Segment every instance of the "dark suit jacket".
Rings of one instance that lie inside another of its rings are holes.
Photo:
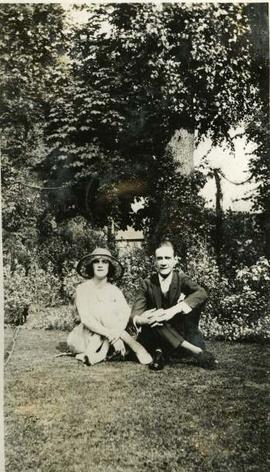
[[[177,302],[182,292],[185,296],[184,302],[193,309],[205,302],[207,298],[207,292],[184,273],[180,272],[174,271],[172,281],[169,290],[169,307],[174,306]],[[132,320],[136,315],[140,315],[146,310],[153,308],[162,308],[162,296],[159,281],[158,274],[154,273],[150,278],[143,281],[141,287],[138,292],[132,308],[131,316]]]

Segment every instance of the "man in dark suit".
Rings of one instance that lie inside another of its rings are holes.
[[[155,249],[155,260],[157,272],[143,282],[141,288],[138,292],[132,309],[131,318],[139,333],[138,339],[153,356],[153,361],[149,367],[153,370],[162,370],[169,355],[182,354],[187,351],[196,357],[198,365],[206,368],[214,368],[216,363],[214,356],[205,350],[205,344],[199,331],[198,326],[202,307],[207,298],[206,291],[185,274],[174,270],[176,262],[173,244],[166,239]]]

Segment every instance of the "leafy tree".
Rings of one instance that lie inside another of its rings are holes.
[[[150,195],[147,199],[147,204],[152,210],[150,215],[147,208],[141,209],[136,213],[136,217],[139,221],[143,220],[146,228],[145,233],[148,248],[151,252],[162,239],[168,238],[173,242],[178,254],[184,263],[186,259],[187,250],[196,239],[201,238],[206,239],[209,229],[204,206],[204,200],[199,194],[199,192],[205,184],[205,178],[201,172],[195,172],[190,176],[183,176],[177,173],[176,163],[169,159],[160,162],[158,167],[159,173],[159,178],[153,184],[154,189],[150,191]]]
[[[250,169],[253,176],[258,185],[257,191],[253,197],[253,209],[260,214],[259,219],[261,225],[264,229],[265,235],[265,254],[270,259],[270,162],[269,158],[270,142],[269,103],[269,13],[268,4],[263,3],[258,5],[247,5],[247,11],[250,21],[251,29],[250,33],[252,48],[252,79],[257,87],[257,105],[255,110],[251,117],[247,129],[248,136],[257,146],[254,152],[254,156],[251,160],[250,165]]]
[[[1,128],[3,208],[3,232],[5,243],[5,252],[11,252],[26,265],[30,263],[37,240],[38,235],[37,220],[42,212],[46,209],[46,204],[42,199],[42,194],[32,187],[44,185],[37,173],[37,166],[46,156],[43,140],[43,134],[46,112],[49,101],[48,91],[52,83],[52,71],[58,63],[63,50],[64,38],[63,30],[64,24],[64,12],[60,5],[1,4],[0,9],[0,50],[1,60],[0,64],[1,84],[0,106],[1,112],[0,124]]]
[[[123,227],[132,221],[130,204],[136,196],[148,196],[158,188],[156,184],[162,176],[159,167],[161,161],[169,159],[166,147],[175,130],[182,127],[192,131],[197,130],[199,139],[207,135],[217,144],[225,139],[230,143],[229,130],[253,110],[255,88],[251,80],[249,31],[248,18],[243,4],[173,4],[159,5],[147,4],[118,4],[93,6],[89,7],[89,21],[75,29],[70,53],[72,70],[71,76],[63,85],[64,96],[57,97],[50,111],[48,131],[49,135],[50,157],[46,164],[50,182],[72,186],[69,191],[57,193],[51,197],[58,205],[58,214],[68,216],[79,213],[100,224],[108,223],[108,217],[112,217]],[[153,212],[153,199],[148,199],[144,214],[145,218]],[[101,211],[100,201],[105,211]]]
[[[64,38],[63,31],[63,11],[60,5],[2,4],[0,9],[1,39],[1,103],[1,128],[6,132],[12,128],[17,132],[17,138],[21,143],[27,139],[37,124],[44,123],[44,112],[48,104],[47,93],[51,83],[51,71],[55,66],[62,51]]]

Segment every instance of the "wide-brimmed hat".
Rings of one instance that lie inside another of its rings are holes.
[[[91,253],[83,257],[79,262],[77,268],[77,272],[84,278],[90,278],[89,273],[88,266],[96,259],[100,258],[108,260],[112,265],[114,269],[114,278],[119,278],[123,276],[124,269],[120,262],[114,257],[108,249],[104,248],[95,248]]]

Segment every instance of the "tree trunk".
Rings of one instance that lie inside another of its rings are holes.
[[[181,175],[185,176],[189,176],[192,172],[194,168],[194,132],[190,132],[189,130],[182,128],[175,131],[175,133],[168,144],[168,148],[172,153],[173,158],[177,162],[178,166],[178,171]]]

